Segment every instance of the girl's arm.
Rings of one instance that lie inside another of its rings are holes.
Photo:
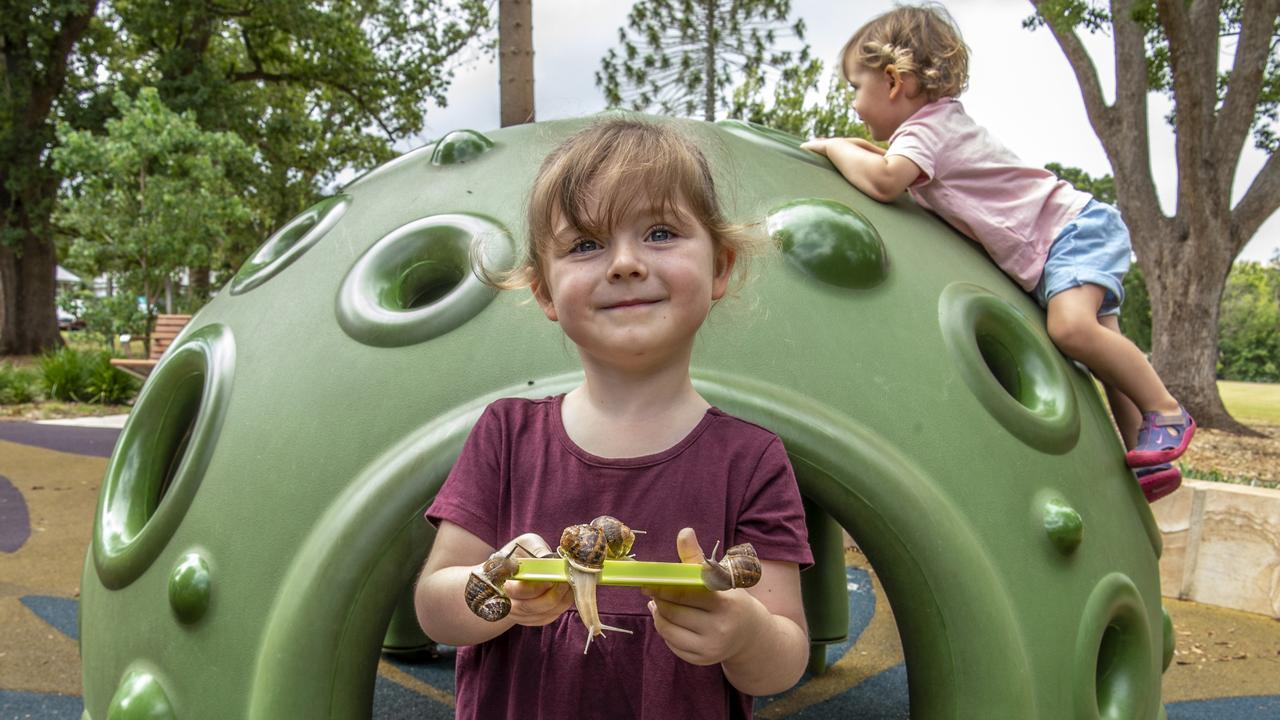
[[[884,151],[871,143],[854,139],[833,138],[805,142],[802,147],[827,157],[850,183],[869,196],[880,202],[892,202],[914,182],[921,173],[920,169],[914,162],[900,155],[884,156]]]
[[[789,689],[800,679],[808,659],[808,636],[801,598],[798,567],[793,563],[763,561],[761,581],[753,588],[713,592],[697,589],[669,588],[646,590],[653,599],[650,605],[656,628],[674,654],[692,664],[705,665],[720,663],[727,679],[740,691],[752,695],[770,695]],[[702,563],[703,556],[692,529],[680,532],[677,543],[682,562]]]
[[[504,589],[512,601],[512,609],[508,616],[497,622],[489,622],[478,617],[467,607],[464,597],[465,588],[471,572],[478,572],[481,565],[495,550],[470,532],[445,520],[437,532],[431,551],[415,589],[415,605],[418,621],[427,635],[437,642],[453,645],[469,645],[481,643],[502,634],[514,625],[544,625],[553,621],[571,605],[570,588],[564,584],[535,583],[508,581]]]

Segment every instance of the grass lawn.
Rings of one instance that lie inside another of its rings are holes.
[[[1251,422],[1272,425],[1280,425],[1280,384],[1255,383],[1228,381],[1218,381],[1219,390],[1227,410],[1238,420],[1247,424]]]

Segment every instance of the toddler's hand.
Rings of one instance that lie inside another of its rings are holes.
[[[503,587],[504,591],[511,600],[512,606],[509,616],[519,625],[532,626],[541,626],[551,623],[572,605],[573,598],[570,586],[565,583],[552,583],[508,580]]]
[[[719,663],[737,654],[755,629],[769,618],[768,610],[744,589],[736,589],[720,592],[686,588],[654,588],[643,591],[652,598],[649,607],[657,631],[675,655],[694,665],[709,665]],[[685,528],[678,534],[677,547],[681,562],[701,564],[704,557],[692,528]]]
[[[816,138],[807,141],[801,144],[801,148],[811,151],[820,155],[826,156],[827,152],[827,147],[832,139],[828,138]]]

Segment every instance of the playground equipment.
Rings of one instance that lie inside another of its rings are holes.
[[[81,632],[86,719],[102,720],[144,710],[153,718],[368,718],[379,652],[421,644],[406,598],[434,534],[422,516],[486,403],[506,395],[539,397],[567,391],[580,380],[576,357],[523,292],[497,294],[471,274],[469,250],[474,242],[492,268],[511,264],[522,237],[524,196],[545,153],[591,119],[526,124],[485,134],[460,130],[369,172],[285,225],[184,329],[145,385],[107,469],[82,583]],[[1157,529],[1091,381],[1051,346],[1040,309],[973,245],[907,200],[878,205],[848,185],[825,159],[799,149],[795,137],[736,121],[706,123],[677,121],[709,155],[726,212],[734,222],[760,222],[782,251],[755,264],[748,289],[714,309],[695,351],[693,373],[698,390],[717,407],[778,432],[791,454],[804,497],[816,566],[802,575],[816,672],[823,670],[822,644],[844,639],[848,614],[840,527],[847,528],[876,568],[897,619],[906,661],[913,719],[1161,719],[1160,677],[1172,654],[1172,630],[1159,602]]]

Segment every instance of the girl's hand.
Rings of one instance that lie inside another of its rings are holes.
[[[676,656],[694,665],[708,665],[720,663],[736,655],[746,644],[748,640],[770,617],[769,611],[746,590],[736,589],[720,592],[683,588],[652,588],[644,591],[651,599],[649,607],[657,631]],[[692,528],[685,528],[678,534],[677,547],[681,562],[702,564],[704,557]]]
[[[801,144],[800,148],[808,150],[823,156],[827,156],[827,147],[833,138],[815,138]]]
[[[551,623],[572,605],[573,599],[570,586],[565,583],[550,583],[508,580],[503,587],[504,591],[512,601],[512,607],[509,616],[516,624],[528,626],[541,626]]]

